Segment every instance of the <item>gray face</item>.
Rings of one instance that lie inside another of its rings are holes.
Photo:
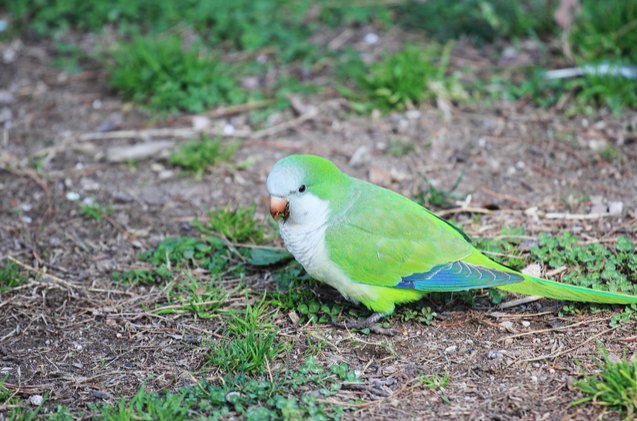
[[[297,193],[299,188],[303,183],[304,174],[299,167],[287,165],[280,165],[276,164],[271,171],[267,178],[266,186],[270,195],[288,199],[289,200]]]

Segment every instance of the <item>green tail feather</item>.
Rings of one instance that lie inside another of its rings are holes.
[[[566,284],[534,277],[527,275],[523,275],[525,280],[519,283],[506,285],[497,288],[511,292],[540,296],[561,300],[610,304],[630,304],[637,303],[637,296],[632,296],[624,294],[596,290],[579,286]]]
[[[510,292],[539,296],[560,300],[610,304],[632,304],[637,303],[637,296],[633,296],[614,292],[596,290],[584,287],[567,284],[535,277],[528,275],[522,274],[525,280],[521,282],[498,286],[497,288]],[[463,261],[475,264],[480,265],[507,272],[521,273],[495,262],[475,250],[473,254]]]

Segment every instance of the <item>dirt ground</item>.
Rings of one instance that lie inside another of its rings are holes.
[[[174,389],[196,381],[205,352],[187,337],[215,336],[215,320],[201,320],[190,314],[161,316],[145,312],[163,297],[159,287],[124,287],[111,281],[111,272],[137,267],[136,255],[168,235],[184,234],[189,220],[228,204],[258,204],[260,219],[267,220],[265,176],[276,159],[298,151],[327,155],[350,173],[413,196],[430,182],[442,190],[451,189],[460,177],[457,192],[470,195],[467,207],[492,209],[470,235],[498,235],[502,226],[523,226],[531,236],[568,230],[589,241],[612,241],[621,233],[637,240],[637,113],[628,111],[621,118],[604,115],[568,119],[551,110],[539,110],[523,104],[486,108],[453,108],[449,122],[434,106],[383,116],[355,116],[343,101],[326,95],[310,97],[294,111],[279,113],[267,124],[278,129],[245,138],[233,161],[251,163],[243,166],[221,165],[199,179],[183,175],[165,161],[166,150],[141,160],[137,166],[112,162],[112,148],[170,139],[174,136],[110,139],[103,130],[191,127],[190,118],[159,121],[120,102],[106,87],[105,74],[90,68],[71,76],[51,68],[48,46],[16,44],[17,60],[1,65],[0,83],[0,124],[4,124],[0,138],[0,257],[9,256],[32,268],[30,283],[0,295],[0,375],[22,397],[48,393],[51,404],[66,404],[74,410],[86,410],[88,404],[133,395],[143,382],[151,389]],[[503,310],[460,306],[435,309],[444,317],[429,326],[391,319],[392,326],[403,334],[393,338],[353,334],[328,325],[296,326],[282,313],[276,324],[295,346],[275,364],[301,358],[307,333],[320,333],[334,345],[318,355],[322,361],[346,362],[361,373],[368,389],[344,390],[332,399],[336,402],[358,397],[370,403],[347,410],[347,418],[494,419],[611,419],[618,416],[591,405],[569,406],[580,394],[571,384],[583,370],[592,372],[599,342],[617,357],[634,349],[634,325],[609,329],[610,312],[559,317],[560,303],[544,300]],[[112,206],[111,220],[97,222],[82,216],[72,194]],[[249,126],[246,112],[211,118],[212,127],[233,126],[239,134],[259,130]],[[451,380],[444,391],[430,391],[413,381],[421,373],[448,373]],[[608,144],[617,148],[620,157],[609,162],[600,158],[599,147]],[[396,141],[414,147],[408,155],[396,158],[388,151]],[[597,216],[610,204],[615,216]],[[264,283],[267,272],[247,282]],[[465,213],[447,213],[461,220],[471,218]]]

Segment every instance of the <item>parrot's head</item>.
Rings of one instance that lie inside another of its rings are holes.
[[[332,162],[319,156],[311,155],[291,155],[278,161],[273,167],[267,178],[267,188],[270,195],[270,212],[273,218],[280,222],[285,222],[289,219],[297,223],[302,223],[307,219],[313,219],[313,213],[319,209],[322,203],[328,202],[335,187],[347,178]]]

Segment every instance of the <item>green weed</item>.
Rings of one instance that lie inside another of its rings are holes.
[[[600,157],[604,160],[610,162],[614,161],[616,159],[620,156],[620,152],[617,148],[610,146],[603,149],[600,153]]]
[[[193,221],[193,226],[199,230],[203,235],[219,235],[234,243],[242,243],[261,244],[265,242],[267,238],[265,226],[258,224],[256,216],[256,205],[246,207],[237,207],[233,209],[229,206],[225,208],[214,211],[210,211],[208,220],[204,223],[197,221]]]
[[[112,210],[109,206],[105,206],[96,202],[94,203],[83,204],[80,208],[80,213],[88,218],[98,222],[102,221],[105,217],[109,216],[112,212]]]
[[[631,1],[617,0],[610,0],[602,2],[591,0],[583,0],[580,14],[574,23],[570,38],[575,54],[587,63],[593,63],[602,60],[614,62],[622,59],[633,64],[637,62],[637,4]]]
[[[481,251],[489,257],[506,265],[512,268],[519,270],[523,269],[526,265],[528,261],[528,256],[523,255],[519,248],[526,234],[525,230],[520,227],[502,227],[500,236],[493,238],[486,237],[474,238],[474,245]]]
[[[327,404],[308,394],[297,396],[304,390],[317,388],[320,396],[332,396],[340,390],[344,381],[358,381],[354,372],[344,363],[327,369],[318,364],[314,357],[307,357],[303,365],[295,370],[287,368],[273,373],[272,380],[260,377],[252,378],[242,374],[226,376],[221,384],[202,383],[201,388],[190,389],[199,397],[199,405],[205,405],[206,409],[224,417],[237,413],[247,419],[321,419],[325,420],[340,419],[344,411],[342,406]]]
[[[168,295],[169,301],[173,301],[171,298],[176,295],[176,304],[156,308],[152,311],[157,314],[171,314],[192,313],[201,319],[211,319],[222,313],[231,316],[234,314],[234,310],[226,310],[223,306],[227,304],[227,300],[235,291],[229,291],[219,285],[218,281],[214,278],[201,281],[189,274],[184,274],[188,282],[177,286],[175,291],[168,291]]]
[[[233,104],[245,102],[248,97],[247,93],[237,85],[236,77],[226,64],[206,54],[197,43],[189,47],[184,46],[181,38],[177,36],[163,37],[136,37],[129,43],[120,45],[113,53],[113,62],[110,66],[111,75],[110,82],[112,86],[128,99],[144,104],[153,109],[168,112],[180,111],[201,112],[212,106],[224,104]]]
[[[538,235],[539,245],[531,249],[531,260],[542,262],[552,268],[566,266],[570,270],[561,278],[565,282],[590,288],[617,292],[621,292],[633,295],[637,292],[637,255],[635,251],[635,244],[625,236],[620,236],[613,249],[600,243],[581,245],[578,238],[572,234],[566,232],[559,236],[551,236],[544,234]]]
[[[430,376],[419,376],[416,380],[422,384],[428,389],[435,390],[442,389],[448,385],[450,379],[448,373],[446,372],[442,375],[434,374]]]
[[[197,260],[202,260],[209,257],[215,253],[219,244],[214,245],[193,237],[182,236],[184,237],[170,237],[165,239],[153,250],[148,250],[143,252],[139,255],[139,259],[150,263],[157,266],[166,265],[172,267],[178,267],[191,265]]]
[[[370,106],[386,111],[396,109],[400,110],[433,100],[438,97],[443,97],[450,100],[457,100],[464,99],[464,92],[458,82],[456,77],[447,75],[447,67],[452,44],[448,44],[442,51],[436,46],[422,48],[412,44],[408,44],[401,50],[388,56],[379,62],[372,64],[364,76],[358,78],[359,87],[365,94],[365,102],[358,105],[364,110]]]
[[[311,322],[312,323],[328,323],[336,321],[338,317],[343,311],[343,305],[338,302],[329,304],[321,302],[317,296],[311,289],[318,288],[318,283],[305,274],[302,267],[295,261],[282,268],[274,272],[272,275],[277,284],[277,291],[269,294],[270,303],[275,306],[285,311],[294,310],[299,317],[301,323]]]
[[[439,189],[429,182],[427,187],[414,196],[414,199],[425,207],[437,209],[448,209],[454,207],[454,202],[460,198],[453,193],[461,178],[459,178],[455,186],[448,190]]]
[[[80,60],[85,57],[84,53],[77,45],[56,41],[54,45],[56,51],[56,55],[52,62],[52,66],[70,74],[78,73],[82,71]]]
[[[554,34],[558,29],[552,16],[557,2],[542,0],[534,0],[522,2],[513,2],[505,0],[465,0],[450,2],[443,0],[430,0],[425,2],[415,1],[408,1],[400,4],[395,8],[397,16],[397,22],[407,28],[423,30],[442,42],[452,39],[468,38],[479,44],[493,42],[500,38],[519,38],[538,35],[547,36]]]
[[[635,412],[637,401],[637,359],[633,358],[629,360],[622,358],[619,362],[614,362],[610,360],[605,350],[602,350],[604,361],[598,364],[600,372],[596,375],[587,375],[582,379],[576,382],[575,386],[587,396],[572,403],[574,406],[586,402],[590,402],[597,405],[624,412],[626,419],[633,419]]]
[[[136,420],[186,420],[191,418],[190,409],[193,405],[192,401],[186,398],[185,393],[174,393],[168,392],[162,395],[145,390],[143,386],[130,400],[125,399],[121,399],[117,402],[112,404],[107,404],[96,408],[100,413],[100,419],[111,421]]]
[[[407,155],[415,151],[415,147],[413,144],[399,141],[392,141],[389,145],[388,151],[392,156],[397,157],[402,157]]]
[[[221,345],[213,345],[212,350],[208,357],[210,363],[225,372],[257,373],[262,373],[266,368],[284,349],[284,345],[276,341],[277,334],[271,322],[262,320],[266,317],[266,307],[263,301],[253,307],[248,300],[244,317],[233,315],[228,324],[231,338],[226,340]]]
[[[21,267],[15,263],[7,259],[0,268],[0,293],[8,291],[27,282],[27,275]]]
[[[428,306],[422,306],[418,308],[410,308],[406,307],[403,309],[399,310],[399,317],[401,322],[417,321],[425,325],[430,325],[433,321],[437,314]]]
[[[45,400],[44,398],[41,404],[34,408],[29,406],[29,404],[21,399],[16,397],[12,390],[8,389],[5,385],[5,381],[0,378],[0,408],[9,408],[0,412],[0,416],[3,420],[14,421],[30,421],[40,419],[39,414]]]
[[[199,2],[192,0],[193,5],[184,20],[191,23],[201,33],[202,37],[215,45],[223,43],[229,45],[235,49],[252,51],[268,47],[276,48],[277,58],[284,62],[311,57],[319,49],[308,41],[313,27],[313,24],[305,20],[310,4],[306,2],[299,2],[287,0],[278,1],[262,0],[241,0],[229,2],[224,0],[215,0],[204,2]]]
[[[205,170],[222,162],[230,160],[239,146],[239,142],[232,142],[224,146],[220,139],[212,139],[203,135],[200,139],[194,140],[186,143],[180,144],[175,152],[169,158],[170,163],[188,171],[192,171],[199,176],[203,174]]]
[[[392,10],[379,2],[377,4],[374,2],[342,2],[331,0],[323,0],[321,6],[320,21],[333,27],[347,25],[362,25],[374,23],[384,27],[390,26],[393,19],[393,14]]]
[[[116,271],[112,273],[112,280],[127,285],[150,285],[160,283],[170,279],[172,274],[166,266],[162,265],[152,269],[134,269],[120,272]]]

